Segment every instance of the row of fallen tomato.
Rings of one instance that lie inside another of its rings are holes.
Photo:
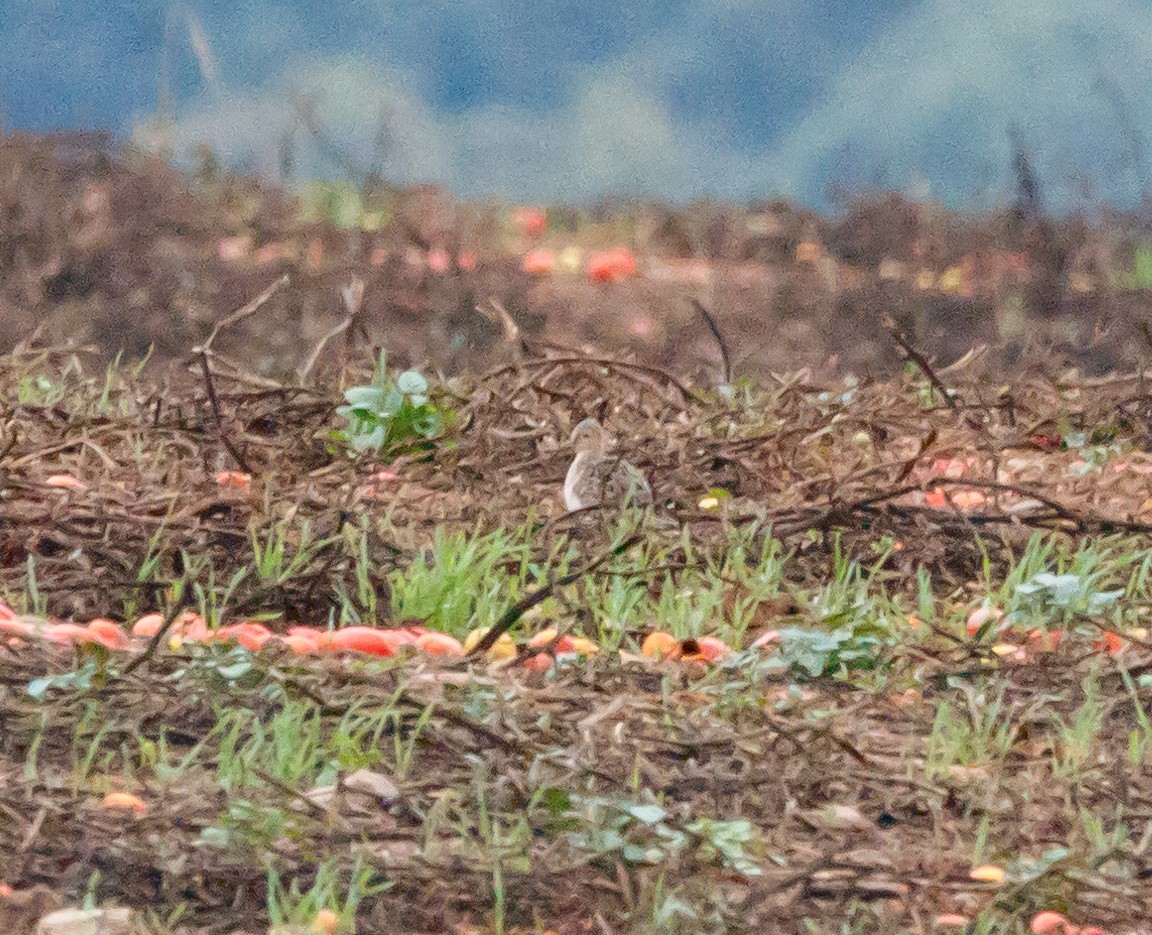
[[[632,251],[625,247],[617,247],[589,254],[583,266],[589,279],[597,283],[610,283],[637,276],[637,260]],[[578,248],[568,248],[557,253],[544,248],[529,250],[522,258],[521,269],[530,275],[542,277],[551,275],[555,272],[577,272],[581,265],[581,255]]]
[[[432,656],[461,657],[472,651],[488,633],[488,628],[473,629],[462,642],[448,634],[418,626],[383,628],[356,625],[330,631],[306,626],[290,626],[285,633],[277,633],[262,623],[252,619],[211,629],[200,614],[185,610],[173,621],[166,634],[172,650],[189,643],[233,642],[253,652],[279,645],[301,655],[348,652],[385,657],[396,656],[406,646]],[[111,650],[126,650],[143,645],[158,635],[165,625],[163,614],[145,614],[127,628],[108,618],[96,618],[85,624],[54,621],[19,615],[0,601],[0,641],[13,645],[36,639],[63,648],[94,643]],[[485,655],[494,662],[508,662],[524,657],[523,664],[529,669],[546,670],[561,656],[596,656],[601,647],[586,637],[563,634],[553,627],[536,632],[522,647],[508,634],[502,634]],[[732,648],[716,637],[680,640],[661,630],[649,634],[641,645],[641,659],[715,662],[732,653]]]
[[[230,641],[253,651],[280,645],[300,654],[346,651],[378,656],[396,656],[406,645],[433,656],[464,656],[489,632],[484,628],[473,630],[463,642],[447,634],[416,626],[381,629],[356,625],[328,632],[304,626],[290,627],[285,634],[277,634],[258,621],[245,621],[211,630],[200,615],[188,610],[175,619],[167,634],[172,649],[187,643]],[[92,642],[114,650],[129,649],[157,636],[165,625],[162,614],[146,614],[127,629],[107,618],[98,618],[82,625],[20,616],[0,601],[0,638],[12,643],[38,639],[64,648]],[[565,635],[550,627],[537,633],[519,648],[509,634],[503,634],[487,653],[491,660],[504,663],[519,660],[530,670],[545,671],[564,655],[587,656],[598,654],[600,647],[588,638]],[[711,663],[723,660],[734,652],[724,641],[714,637],[681,640],[664,631],[654,631],[643,640],[639,658],[622,652],[620,656],[653,660]],[[1055,649],[1065,635],[1061,632],[1033,630],[1023,633],[1024,644],[998,642],[992,647],[994,654],[1024,661],[1035,653]],[[969,637],[980,641],[993,632],[1002,640],[1012,627],[999,609],[984,604],[969,613],[965,626]],[[1057,912],[1047,911],[1035,915],[1029,929],[1038,935],[1105,935],[1097,926],[1079,927]],[[134,793],[114,790],[103,797],[101,808],[138,817],[148,814],[149,804]],[[972,869],[972,880],[995,885],[1005,880],[1004,869],[989,865]],[[935,918],[938,929],[965,928],[973,921],[964,915],[945,913]],[[1096,647],[1107,652],[1119,652],[1127,643],[1120,635],[1107,631]],[[773,649],[780,641],[780,633],[767,630],[751,644],[754,648]]]
[[[303,656],[345,651],[384,657],[395,656],[406,646],[431,656],[461,657],[472,651],[487,634],[487,628],[476,628],[462,641],[448,634],[418,626],[383,628],[355,625],[333,630],[297,625],[280,634],[252,619],[211,629],[199,614],[186,610],[174,620],[166,635],[173,650],[184,644],[218,641],[234,642],[251,651],[279,645]],[[0,641],[13,645],[28,640],[39,640],[62,647],[96,643],[110,650],[127,650],[155,637],[164,626],[164,617],[156,613],[144,615],[127,628],[108,618],[96,618],[84,625],[19,615],[0,601]],[[1010,615],[985,604],[969,613],[966,625],[967,637],[978,642],[993,637],[990,653],[1010,663],[1033,663],[1040,654],[1053,651],[1064,641],[1066,631],[1015,628]],[[486,653],[490,661],[506,663],[516,661],[531,670],[546,671],[561,657],[596,655],[600,645],[585,637],[569,635],[550,627],[536,633],[520,646],[505,632]],[[716,636],[682,639],[659,629],[643,638],[639,656],[621,650],[622,659],[718,663],[733,655],[734,649]],[[1135,642],[1143,645],[1149,633],[1140,627],[1123,634],[1103,629],[1093,648],[1113,655]],[[782,633],[772,630],[761,633],[751,644],[751,648],[774,652],[782,642]],[[920,621],[911,615],[907,621],[915,627]]]
[[[990,647],[992,654],[1012,662],[1026,664],[1034,661],[1038,655],[1056,650],[1067,635],[1067,631],[1056,629],[1050,630],[1038,627],[1021,628],[1012,614],[1007,615],[1000,609],[985,603],[968,614],[965,631],[970,639],[982,640],[988,637],[997,640]],[[1122,633],[1102,627],[1092,645],[1094,650],[1115,656],[1133,643],[1144,645],[1150,635],[1146,627],[1134,627]]]

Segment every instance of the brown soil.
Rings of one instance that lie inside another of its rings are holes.
[[[224,336],[219,349],[261,373],[289,373],[344,315],[339,292],[355,275],[367,283],[355,343],[385,346],[397,363],[428,363],[449,373],[482,369],[504,354],[500,328],[475,310],[502,304],[530,340],[611,348],[681,373],[720,374],[719,350],[691,300],[710,308],[729,346],[735,376],[753,376],[805,366],[879,377],[893,373],[901,364],[884,321],[887,315],[927,354],[946,364],[977,344],[992,345],[991,364],[1037,361],[1074,364],[1091,373],[1131,367],[1148,353],[1144,330],[1152,298],[1125,278],[1145,234],[1135,219],[1105,215],[1098,221],[1026,222],[1009,215],[967,217],[885,195],[862,198],[837,217],[822,217],[775,202],[746,209],[706,204],[675,210],[651,206],[552,210],[545,246],[629,244],[641,257],[641,276],[612,285],[596,285],[575,274],[538,281],[519,271],[518,254],[532,242],[507,235],[507,214],[496,206],[460,204],[436,189],[378,190],[370,195],[391,220],[381,231],[342,230],[301,219],[296,201],[274,188],[220,173],[209,163],[190,176],[139,154],[119,154],[106,138],[80,135],[45,139],[9,134],[0,138],[0,350],[39,327],[47,341],[90,345],[106,360],[122,349],[133,360],[153,347],[156,361],[180,359],[221,319],[286,272],[291,280],[263,312]],[[409,262],[435,246],[477,254],[477,268],[435,274]],[[239,255],[227,259],[227,238],[248,238]]]

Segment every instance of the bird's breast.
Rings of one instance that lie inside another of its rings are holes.
[[[580,495],[580,489],[584,478],[586,457],[585,453],[581,452],[576,455],[567,472],[563,489],[563,497],[566,508],[570,511],[582,509],[585,505]]]

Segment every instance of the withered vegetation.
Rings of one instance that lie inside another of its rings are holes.
[[[1128,754],[1141,722],[1130,693],[1152,660],[1139,639],[1120,657],[1101,655],[1082,637],[1020,665],[996,664],[945,609],[889,646],[877,675],[816,678],[743,659],[735,666],[651,665],[608,654],[543,675],[477,663],[370,662],[261,653],[229,676],[235,658],[160,649],[142,664],[21,644],[4,649],[0,879],[76,897],[85,891],[159,913],[183,906],[188,931],[226,931],[265,914],[268,864],[284,879],[309,880],[318,863],[368,868],[390,887],[364,898],[359,931],[447,931],[455,924],[491,924],[497,887],[506,925],[572,931],[646,931],[672,894],[686,907],[676,930],[796,931],[806,917],[822,930],[852,916],[859,931],[912,931],[943,910],[1019,913],[1056,905],[1109,925],[1147,913],[1149,776]],[[744,642],[770,627],[823,624],[803,596],[830,580],[843,556],[860,556],[875,584],[917,613],[918,576],[931,575],[931,598],[962,610],[980,598],[984,573],[999,581],[1040,530],[1071,548],[1092,540],[1145,549],[1147,437],[1140,377],[996,387],[947,372],[949,406],[919,371],[893,382],[812,386],[800,374],[725,394],[632,361],[548,353],[447,382],[437,396],[457,417],[442,438],[387,465],[397,480],[370,487],[379,464],[351,458],[330,440],[336,385],[273,385],[212,362],[212,396],[194,358],[188,380],[161,385],[121,369],[92,380],[66,352],[23,349],[3,361],[2,560],[10,600],[34,590],[48,615],[79,620],[168,610],[174,581],[227,595],[229,619],[274,613],[273,627],[329,621],[341,607],[389,624],[389,587],[438,535],[522,527],[538,587],[548,585],[556,555],[603,550],[612,530],[564,514],[558,499],[572,423],[597,413],[652,479],[661,510],[680,530],[648,530],[653,542],[559,589],[547,621],[603,639],[581,598],[595,580],[616,576],[653,595],[691,573],[733,576],[710,628],[747,597],[730,561],[755,562],[746,545],[775,538],[789,552],[780,599],[758,602]],[[315,756],[350,717],[382,726],[374,741],[394,788],[385,801],[313,789],[324,762],[310,763],[291,779],[258,766],[224,781],[222,761],[288,711],[324,738]],[[728,867],[697,831],[677,850],[645,826],[627,832],[653,859],[629,860],[585,828],[610,803],[659,804],[665,826],[681,829],[700,819],[751,822],[755,876]],[[276,532],[318,544],[285,581],[252,575],[252,542]],[[1068,854],[1006,888],[969,881],[974,852],[1037,858],[1060,845]],[[1093,703],[1094,732],[1078,769],[1063,769],[1069,723]],[[98,807],[103,792],[127,783],[150,802],[148,815],[133,820]],[[994,754],[940,750],[947,729],[1003,744]],[[30,682],[87,666],[94,675],[33,698]],[[250,490],[220,487],[217,471],[236,468],[230,449],[253,471]],[[1094,445],[1122,451],[1099,470],[1080,470]],[[236,736],[220,726],[230,710],[246,713]],[[55,474],[73,475],[86,489],[46,486]],[[979,490],[984,501],[957,505],[959,490]],[[645,626],[617,637],[634,652]],[[714,510],[698,505],[709,493],[725,495]],[[1096,822],[1109,853],[1084,827]]]
[[[391,194],[396,223],[374,237],[303,221],[281,194],[210,172],[194,182],[144,158],[114,159],[106,142],[49,141],[1,138],[0,300],[10,352],[0,359],[0,598],[22,614],[80,621],[197,609],[213,620],[263,619],[269,626],[422,623],[455,633],[501,621],[522,648],[511,665],[406,653],[387,659],[157,642],[123,652],[0,641],[0,884],[0,932],[21,932],[52,904],[126,904],[152,932],[226,933],[309,924],[317,908],[337,909],[357,932],[931,932],[942,914],[964,915],[971,931],[1022,931],[1041,909],[1134,935],[1152,911],[1152,642],[1148,634],[1152,515],[1152,400],[1143,371],[1091,377],[1048,364],[1006,369],[1032,328],[1091,370],[1137,366],[1143,357],[1140,293],[1105,289],[1103,234],[1074,226],[1001,234],[1048,269],[1025,282],[1035,316],[1029,324],[1003,315],[1011,270],[975,296],[925,294],[881,264],[955,263],[988,229],[956,217],[928,231],[916,206],[880,198],[833,222],[777,205],[751,214],[768,233],[745,237],[746,215],[703,207],[657,218],[648,245],[677,259],[700,253],[726,271],[700,314],[681,283],[534,283],[500,252],[440,279],[404,264],[406,247],[491,245],[494,222],[425,192]],[[353,456],[332,435],[344,389],[365,382],[379,341],[400,365],[434,361],[433,399],[450,416],[442,432],[391,457]],[[652,482],[659,522],[562,510],[570,428],[594,415]],[[646,660],[638,648],[655,628],[688,640],[718,634],[736,651],[716,665]],[[525,639],[548,626],[597,641],[601,651],[539,673],[526,665]],[[138,816],[102,805],[118,789],[139,795],[147,810]],[[943,368],[936,359],[983,339],[1002,344]],[[252,237],[248,260],[222,260],[221,237]],[[1009,616],[967,633],[968,613],[986,603]],[[823,242],[833,263],[796,263],[799,243]],[[1005,869],[1003,882],[973,880],[981,864]],[[863,378],[828,376],[833,355]],[[130,362],[155,343],[146,368]]]

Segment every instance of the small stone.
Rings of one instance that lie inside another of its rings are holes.
[[[98,909],[65,909],[50,913],[39,920],[35,935],[133,935],[133,910],[121,907],[109,907]]]

